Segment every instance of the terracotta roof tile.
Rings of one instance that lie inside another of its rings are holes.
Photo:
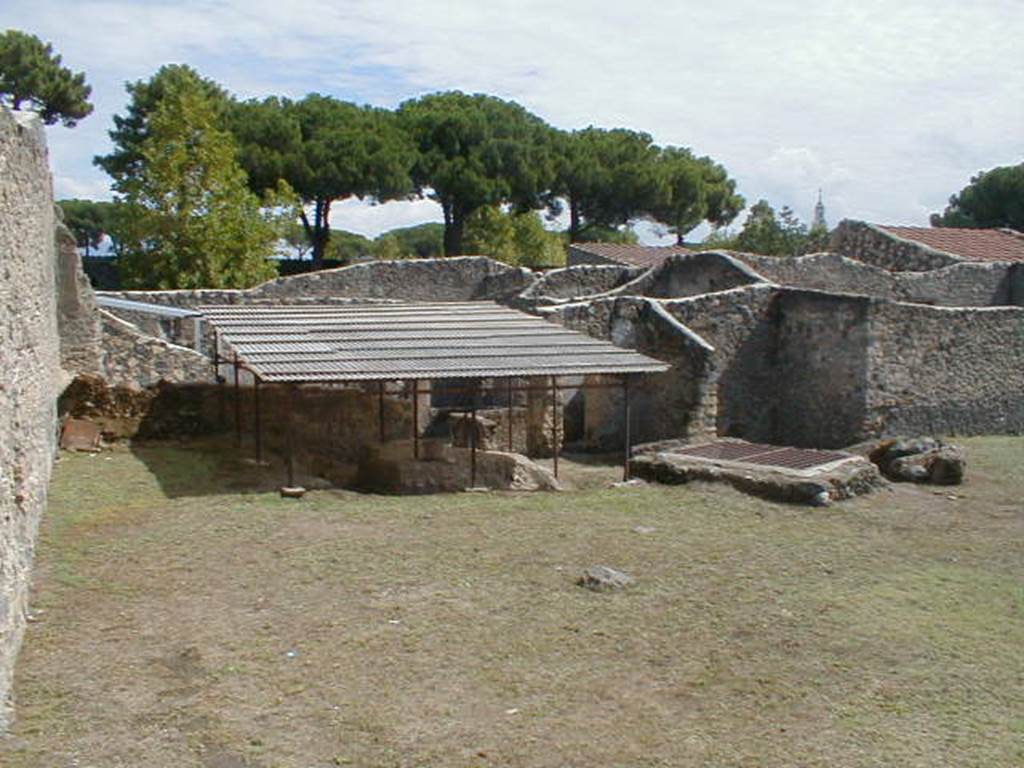
[[[629,244],[581,242],[572,244],[571,248],[627,265],[650,268],[659,265],[667,258],[674,255],[688,255],[694,252],[682,246],[649,246]]]
[[[982,261],[1001,261],[1024,262],[1024,234],[1003,229],[934,228],[926,227],[891,226],[880,226],[879,229],[904,239],[913,241],[943,252],[969,260]]]

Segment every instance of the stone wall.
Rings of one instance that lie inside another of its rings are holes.
[[[773,286],[761,284],[694,298],[663,302],[665,310],[681,323],[705,340],[714,350],[711,360],[710,382],[717,394],[717,433],[723,436],[743,437],[754,441],[770,441],[774,436],[774,420],[773,411],[776,383],[774,364],[776,351],[775,301],[778,291]]]
[[[866,222],[843,220],[833,232],[829,250],[850,258],[893,271],[926,271],[940,268],[960,262],[960,258],[896,236]]]
[[[60,339],[61,367],[69,374],[97,374],[102,369],[101,322],[93,291],[84,273],[74,237],[68,228],[61,222],[56,226],[57,263],[58,321]],[[55,212],[61,213],[59,206]]]
[[[644,273],[646,269],[613,264],[604,265],[583,265],[551,270],[543,274],[537,282],[520,294],[515,305],[524,309],[528,309],[534,306],[550,305],[580,298],[608,292],[635,279]]]
[[[56,220],[42,124],[23,113],[14,116],[0,107],[0,547],[0,732],[6,727],[12,715],[11,686],[14,662],[24,630],[35,537],[45,504],[55,446],[56,426],[56,399],[62,379],[57,325]]]
[[[703,252],[690,255],[679,255],[668,257],[658,266],[650,270],[635,280],[612,291],[616,295],[644,296],[654,298],[672,298],[694,296],[726,290],[737,287],[761,282],[762,278],[742,262],[727,254],[714,252]]]
[[[876,302],[871,305],[865,433],[870,434],[949,434],[1024,433],[1024,308],[956,309]]]
[[[107,295],[144,302],[191,309],[203,304],[232,304],[262,301],[279,302],[365,299],[444,302],[490,300],[507,304],[534,283],[537,277],[527,269],[509,266],[484,256],[378,261],[275,279],[246,290],[223,290],[213,289],[158,291],[110,291]]]
[[[186,347],[176,345],[141,332],[137,327],[104,310],[99,313],[102,321],[102,364],[101,373],[110,384],[138,389],[154,386],[161,381],[172,383],[211,383],[214,376],[210,359],[204,355]]]
[[[565,326],[671,363],[673,368],[665,373],[631,377],[631,436],[634,443],[650,442],[673,437],[702,439],[714,434],[716,395],[710,368],[713,351],[705,341],[675,320],[658,302],[636,297],[609,298],[562,307],[556,312]],[[620,448],[624,443],[624,414],[622,376],[589,376],[585,382],[595,388],[581,390],[584,403],[584,445],[590,449],[607,450]]]
[[[773,367],[774,395],[772,442],[803,447],[834,448],[850,445],[867,437],[864,427],[867,390],[867,353],[869,333],[869,310],[873,301],[868,298],[798,290],[783,290],[778,297],[775,316],[776,350]]]
[[[946,306],[991,306],[1024,304],[1024,272],[1019,265],[996,262],[991,263],[959,262],[942,268],[920,272],[895,272],[834,253],[824,253],[797,257],[774,257],[751,254],[736,254],[759,274],[782,286],[870,296],[898,301]]]

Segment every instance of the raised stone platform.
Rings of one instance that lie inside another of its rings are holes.
[[[822,505],[870,492],[884,484],[876,466],[862,456],[836,451],[826,451],[760,444],[733,439],[723,439],[696,444],[688,444],[681,441],[665,441],[638,446],[630,463],[632,474],[643,479],[668,484],[680,484],[695,480],[725,482],[747,493],[777,501]]]

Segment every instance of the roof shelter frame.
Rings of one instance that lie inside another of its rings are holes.
[[[419,398],[432,392],[420,388],[421,378],[458,378],[468,382],[464,387],[446,387],[446,392],[470,395],[469,412],[470,488],[477,484],[477,415],[482,379],[493,381],[489,391],[497,394],[500,385],[506,396],[508,412],[507,446],[510,453],[514,447],[513,392],[549,392],[552,412],[551,436],[553,475],[558,478],[562,431],[562,416],[558,394],[562,390],[583,390],[620,388],[623,396],[624,443],[622,457],[624,482],[629,479],[632,447],[631,379],[645,373],[666,371],[670,367],[666,363],[646,357],[536,319],[541,323],[587,340],[587,344],[607,355],[607,348],[630,355],[629,366],[605,365],[603,370],[580,371],[569,363],[562,374],[554,370],[547,374],[530,371],[499,375],[495,371],[486,375],[400,376],[348,377],[342,373],[330,379],[305,379],[299,376],[267,381],[261,373],[259,365],[250,364],[245,358],[243,344],[233,344],[230,336],[221,332],[215,313],[231,307],[204,307],[200,309],[213,328],[212,362],[220,393],[220,409],[222,425],[226,426],[226,378],[220,374],[221,365],[230,365],[233,372],[232,388],[236,447],[241,451],[243,426],[240,372],[245,370],[253,377],[252,432],[257,466],[263,466],[262,416],[260,390],[266,383],[282,383],[297,391],[300,386],[377,383],[376,392],[363,390],[363,396],[377,398],[379,441],[386,442],[385,420],[383,404],[386,384],[396,382],[405,384],[412,399],[412,458],[418,461],[420,452]],[[287,487],[295,487],[294,418],[289,407],[285,416],[285,455]],[[617,375],[618,382],[582,382],[564,386],[558,381],[563,375]],[[275,307],[254,307],[255,311],[277,309],[288,317],[304,308],[315,314],[318,308],[325,310],[332,305],[286,305]],[[528,318],[532,316],[487,302],[474,302],[485,312],[491,306],[498,312],[509,313],[509,319]],[[520,384],[517,379],[542,377],[548,380],[543,384]],[[223,342],[232,348],[232,355],[226,358],[220,351]],[[358,305],[370,310],[377,305]],[[393,310],[396,305],[382,305]],[[407,305],[413,312],[417,305]]]

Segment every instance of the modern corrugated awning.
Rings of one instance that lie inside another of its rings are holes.
[[[199,307],[221,338],[258,377],[267,382],[328,382],[646,373],[668,371],[669,364],[491,302],[450,303],[254,305],[221,305]]]

